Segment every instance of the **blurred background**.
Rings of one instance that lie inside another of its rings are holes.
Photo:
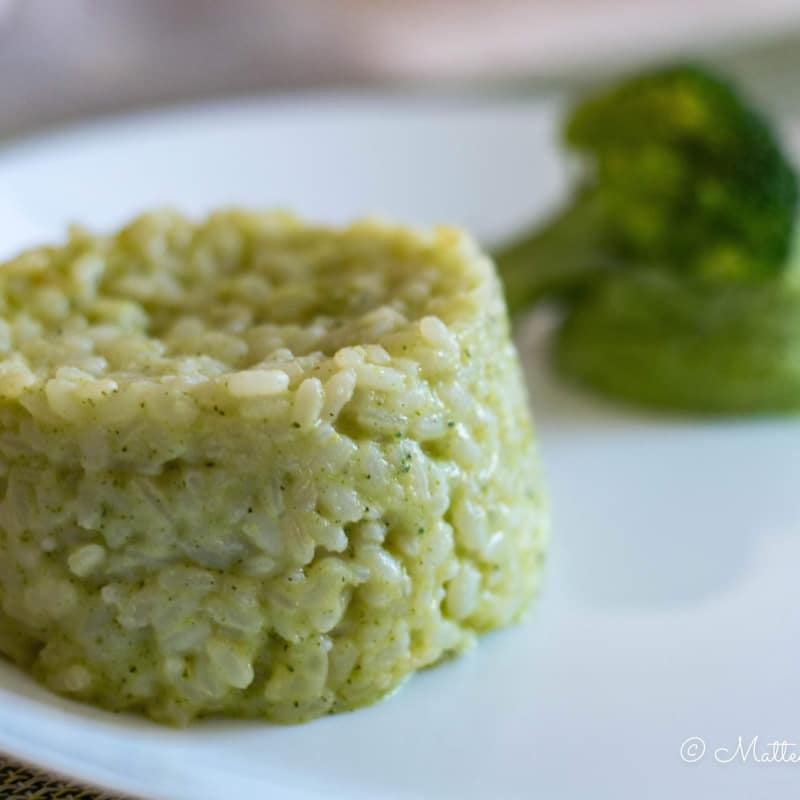
[[[0,138],[80,117],[224,95],[357,86],[464,90],[570,89],[624,68],[678,56],[698,56],[717,64],[741,80],[769,110],[800,112],[800,0],[0,0]]]

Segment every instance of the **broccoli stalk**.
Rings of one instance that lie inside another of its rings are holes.
[[[495,257],[501,272],[510,313],[515,316],[525,311],[541,299],[565,298],[606,270],[622,266],[607,239],[600,211],[591,199],[576,202],[559,212],[541,229],[510,245]]]
[[[756,284],[734,282],[723,285],[658,270],[641,270],[613,275],[593,292],[575,301],[555,339],[555,363],[564,374],[597,391],[633,403],[668,411],[720,415],[781,413],[800,409],[800,288],[789,281],[767,281]]]

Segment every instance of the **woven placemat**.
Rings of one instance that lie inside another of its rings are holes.
[[[0,754],[0,799],[5,800],[135,800],[129,796],[110,794],[100,790],[81,785],[53,775]]]

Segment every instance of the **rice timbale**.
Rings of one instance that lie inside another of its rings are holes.
[[[0,651],[57,692],[115,710],[132,710],[177,725],[209,713],[297,721],[373,702],[416,671],[470,645],[478,633],[517,620],[539,583],[545,534],[541,481],[527,404],[498,279],[491,263],[468,236],[452,228],[415,231],[367,220],[340,230],[306,225],[286,213],[219,212],[198,225],[174,213],[147,214],[108,238],[73,229],[65,245],[29,251],[0,266]]]

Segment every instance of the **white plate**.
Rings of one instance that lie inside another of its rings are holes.
[[[704,424],[635,415],[574,393],[546,373],[536,321],[522,335],[554,507],[554,530],[546,583],[540,602],[525,624],[486,637],[472,654],[415,677],[393,698],[365,710],[290,728],[264,724],[214,723],[179,731],[88,709],[47,694],[9,666],[0,666],[0,750],[104,786],[170,800],[342,798],[346,800],[515,798],[777,798],[800,780],[787,765],[718,763],[713,751],[759,735],[761,744],[799,736],[800,696],[795,687],[800,651],[798,568],[800,554],[800,425],[795,419]],[[56,235],[71,219],[106,228],[151,205],[175,204],[195,214],[223,203],[292,207],[315,218],[341,221],[370,210],[417,222],[446,220],[466,224],[487,240],[502,235],[554,202],[562,189],[562,168],[555,148],[553,103],[459,102],[337,96],[198,107],[99,124],[7,148],[0,156],[5,245],[14,247],[33,235]],[[680,745],[694,735],[707,741],[706,756],[697,764],[682,761]]]

